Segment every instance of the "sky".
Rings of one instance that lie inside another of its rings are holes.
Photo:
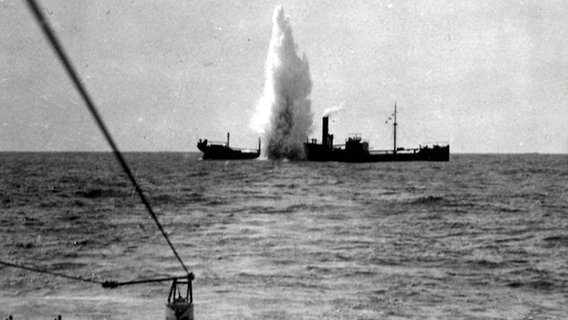
[[[392,148],[392,124],[386,123],[396,102],[398,113],[397,145],[407,148],[433,142],[448,142],[453,153],[568,153],[568,21],[568,1],[362,1],[284,1],[252,0],[246,1],[45,0],[39,1],[120,148],[125,151],[195,151],[198,138],[223,141],[231,131],[231,145],[238,147],[255,147],[259,135],[250,125],[264,86],[264,68],[271,35],[273,9],[281,4],[290,22],[299,53],[307,57],[313,86],[310,97],[314,123],[311,137],[321,139],[321,118],[325,109],[342,106],[342,110],[330,116],[330,130],[338,144],[351,134],[360,134],[376,149]],[[106,151],[110,149],[23,1],[17,0],[0,0],[0,151]]]

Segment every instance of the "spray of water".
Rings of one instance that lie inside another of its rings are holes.
[[[252,128],[258,132],[264,134],[265,148],[262,152],[270,159],[283,159],[298,160],[304,158],[304,151],[303,144],[307,139],[312,129],[313,119],[310,96],[312,87],[308,61],[304,54],[301,58],[298,54],[297,46],[293,38],[289,20],[285,17],[283,9],[279,6],[274,10],[272,35],[265,67],[265,81],[263,95],[259,100],[256,108],[256,112],[252,120]]]

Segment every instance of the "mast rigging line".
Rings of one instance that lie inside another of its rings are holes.
[[[28,267],[24,266],[3,261],[0,260],[0,264],[10,267],[17,268],[34,272],[47,274],[53,276],[79,281],[93,283],[102,285],[105,283],[104,282],[90,278],[84,278],[80,276],[73,276],[55,272],[53,272],[43,269],[31,267]]]
[[[92,100],[86,90],[72,64],[59,41],[37,3],[33,0],[27,0],[27,3],[34,16],[44,33],[72,81],[75,87],[79,92],[96,123],[102,132],[110,146],[117,160],[133,185],[142,202],[169,245],[175,256],[187,274],[191,274],[180,257],[158,219],[147,198],[144,194],[134,175],[116,144]]]
[[[189,274],[188,276],[182,277],[176,277],[158,278],[154,279],[138,280],[124,282],[110,281],[105,281],[102,283],[102,287],[105,288],[115,288],[119,286],[131,285],[147,283],[159,282],[177,280],[189,279],[190,281],[194,280],[194,278],[193,274]]]
[[[55,272],[50,271],[42,268],[32,267],[21,265],[0,260],[0,264],[5,266],[49,275],[73,280],[92,283],[101,285],[104,288],[108,288],[112,289],[116,288],[120,286],[159,282],[188,279],[192,281],[194,277],[192,273],[190,273],[186,276],[180,277],[171,277],[148,279],[127,281],[123,282],[113,281],[112,280],[102,281],[91,278],[86,278],[78,275],[74,276],[66,274]]]

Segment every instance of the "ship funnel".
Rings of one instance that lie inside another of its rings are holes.
[[[322,144],[325,146],[329,145],[328,144],[328,140],[329,122],[329,118],[328,116],[324,116],[322,120]]]

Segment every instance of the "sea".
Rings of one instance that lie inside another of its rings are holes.
[[[451,162],[366,163],[306,162],[257,160],[237,161],[203,161],[198,153],[125,153],[125,157],[171,241],[187,268],[196,275],[193,285],[195,319],[468,319],[516,319],[521,320],[568,319],[568,155],[520,154],[451,154]],[[95,281],[112,280],[122,282],[186,275],[184,270],[111,153],[0,153],[0,261]],[[98,284],[0,265],[0,319],[54,319],[59,315],[64,319],[165,319],[165,306],[171,282],[157,282],[106,289]]]

